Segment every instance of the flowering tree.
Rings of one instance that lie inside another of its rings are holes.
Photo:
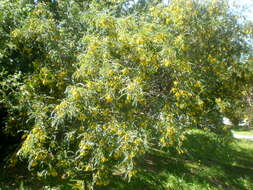
[[[154,149],[165,150],[170,147],[175,147],[181,153],[180,144],[185,139],[184,132],[193,128],[214,132],[224,137],[230,132],[222,123],[222,116],[233,117],[233,110],[244,105],[242,97],[247,95],[252,81],[252,62],[247,59],[251,56],[251,47],[247,40],[251,38],[251,31],[229,7],[225,1],[206,1],[182,0],[172,1],[168,4],[146,2],[136,17],[136,10],[124,1],[105,1],[101,2],[92,1],[58,1],[52,8],[51,3],[39,3],[33,7],[20,26],[11,31],[10,35],[17,52],[24,52],[30,59],[32,66],[32,72],[24,77],[23,83],[20,87],[19,99],[22,103],[21,107],[25,107],[29,121],[22,146],[17,154],[29,160],[29,168],[38,171],[40,175],[49,175],[66,179],[73,178],[90,180],[93,184],[106,184],[112,174],[117,173],[129,178],[137,172],[136,161]],[[33,57],[33,52],[38,52],[38,56]]]

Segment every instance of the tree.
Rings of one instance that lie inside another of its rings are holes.
[[[52,2],[38,3],[23,20],[21,24],[9,33],[18,52],[26,51],[29,60],[21,63],[33,65],[28,74],[24,75],[18,98],[27,113],[26,119],[30,122],[22,127],[27,130],[25,139],[17,155],[28,159],[30,169],[38,171],[41,176],[52,176],[65,179],[85,179],[95,184],[107,184],[113,172],[129,178],[137,172],[136,162],[153,149],[166,150],[171,147],[181,152],[180,144],[184,139],[186,130],[197,128],[207,132],[212,131],[225,138],[230,132],[222,123],[222,116],[232,117],[234,108],[240,107],[244,103],[241,96],[247,94],[252,84],[252,62],[245,58],[253,55],[248,40],[251,36],[241,18],[232,11],[226,1],[208,1],[182,0],[172,1],[167,5],[157,2],[148,1],[140,6],[141,10],[137,16],[138,8],[128,9],[126,1],[76,1],[58,1],[54,8],[50,6]]]

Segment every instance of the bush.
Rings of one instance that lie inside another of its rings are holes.
[[[251,47],[247,40],[252,38],[244,21],[230,9],[229,4],[224,1],[171,1],[167,7],[161,3],[147,3],[146,10],[137,17],[135,11],[127,12],[126,1],[83,1],[65,1],[27,4],[28,7],[32,7],[21,23],[9,33],[13,46],[25,61],[20,60],[16,62],[29,65],[29,71],[24,74],[18,96],[18,106],[26,112],[25,116],[16,115],[28,121],[22,128],[26,129],[26,137],[17,155],[28,160],[30,170],[38,172],[38,176],[51,176],[62,180],[79,179],[87,180],[93,184],[107,184],[113,174],[117,173],[130,179],[136,172],[135,161],[153,148],[160,149],[179,146],[185,137],[184,131],[191,129],[198,129],[226,136],[228,129],[222,125],[223,115],[232,117],[234,109],[244,104],[241,97],[247,95],[252,81],[251,62],[247,58],[251,56]]]

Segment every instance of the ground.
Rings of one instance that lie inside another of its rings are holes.
[[[165,153],[158,152],[146,156],[146,157],[141,163],[141,168],[135,177],[132,178],[131,182],[124,181],[117,177],[116,176],[112,183],[105,187],[97,187],[96,190],[170,190],[219,190],[223,189],[238,190],[253,190],[253,142],[239,139],[235,139],[228,146],[222,147],[218,153],[212,152],[207,148],[202,150],[193,157],[179,156],[174,157]],[[21,163],[18,167],[3,169],[2,167],[0,174],[0,190],[30,190],[37,189],[53,190],[70,189],[82,189],[80,184],[80,182],[57,185],[50,182],[51,179],[44,180],[39,180],[34,176],[29,175],[29,173]],[[251,135],[253,131],[240,131],[235,134]]]

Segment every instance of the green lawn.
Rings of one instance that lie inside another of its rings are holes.
[[[240,135],[249,136],[253,136],[253,128],[248,129],[240,130],[233,131],[233,133]]]
[[[146,167],[130,184],[125,183],[116,183],[106,189],[111,190],[186,190],[218,190],[222,189],[239,190],[253,190],[253,143],[242,140],[236,140],[231,146],[231,161],[214,160],[216,158],[207,158],[204,160],[188,160],[176,158],[151,158]]]
[[[230,156],[230,160],[225,159],[223,160],[219,158],[207,156],[206,158],[202,157],[201,160],[193,159],[187,159],[184,157],[168,157],[166,154],[157,152],[157,154],[147,155],[145,159],[140,163],[142,169],[138,172],[137,176],[133,177],[130,183],[123,181],[119,178],[115,177],[114,182],[106,187],[97,187],[96,190],[218,190],[222,189],[237,190],[253,190],[253,142],[242,140],[235,140],[227,149]],[[73,186],[68,185],[52,186],[44,186],[45,182],[39,181],[35,178],[27,174],[22,168],[18,169],[0,171],[0,190],[18,189],[22,190],[45,189],[49,190],[74,189],[81,189],[79,185]],[[20,182],[23,181],[25,185]]]

